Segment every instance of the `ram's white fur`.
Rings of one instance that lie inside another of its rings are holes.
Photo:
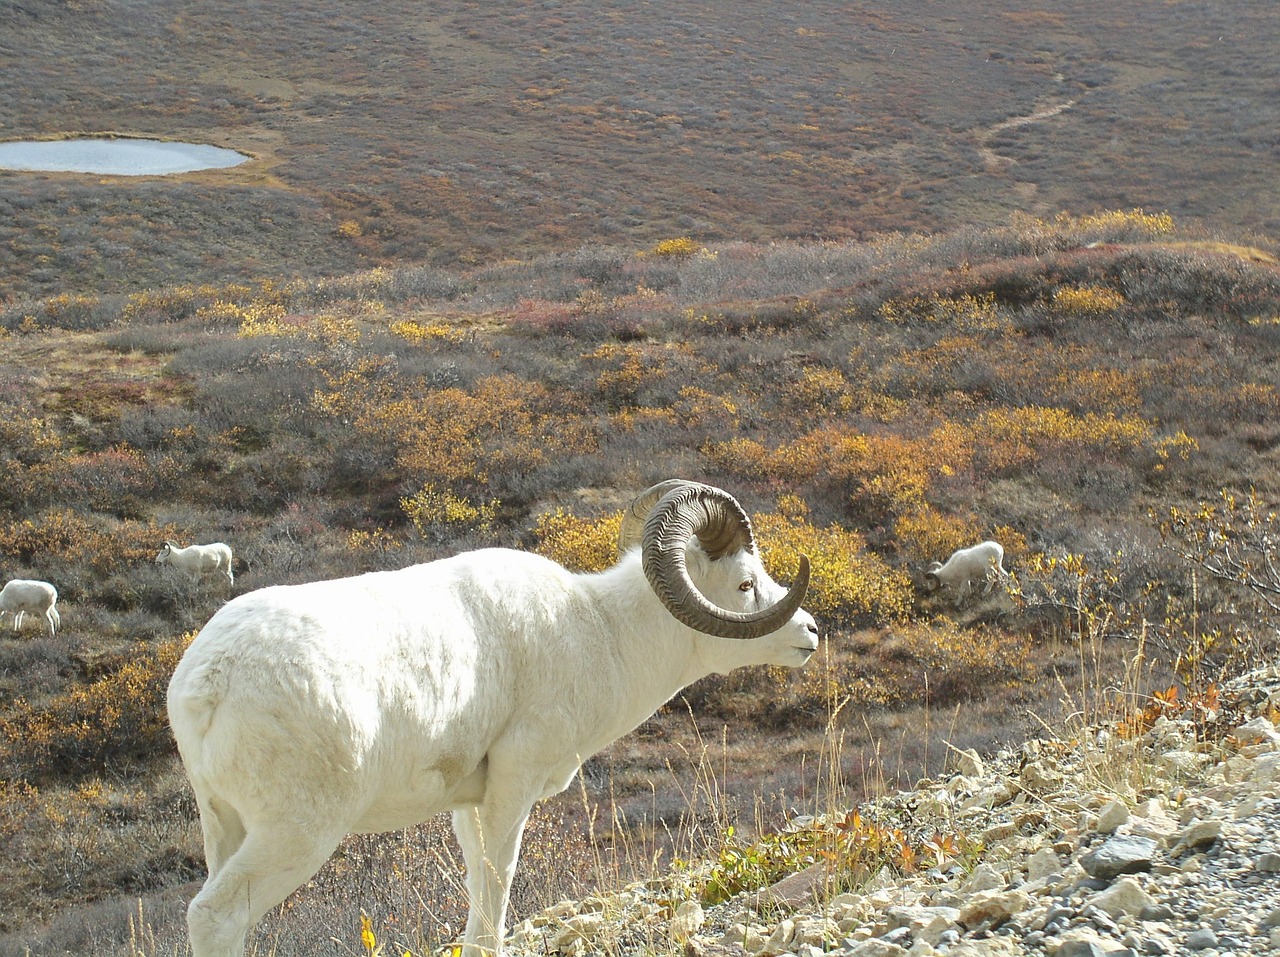
[[[54,637],[60,625],[60,615],[56,608],[57,590],[51,583],[37,580],[14,579],[8,582],[0,591],[0,618],[7,613],[14,615],[13,628],[15,632],[19,630],[26,614],[36,615],[44,619],[48,627],[50,638]]]
[[[234,583],[232,550],[229,546],[221,542],[202,545],[193,545],[183,548],[172,542],[166,542],[155,558],[156,564],[169,564],[189,576],[193,582],[198,582],[203,576],[220,573],[224,574],[230,582]]]
[[[949,590],[957,603],[967,596],[971,590],[981,587],[983,596],[989,594],[997,582],[1005,580],[1010,575],[1003,567],[1004,548],[996,541],[988,540],[972,546],[955,550],[945,563],[933,562],[926,571],[925,576],[931,590],[943,587]]]
[[[707,674],[758,664],[800,666],[818,648],[817,624],[802,608],[777,631],[749,641],[711,637],[676,622],[647,582],[639,550],[628,551],[613,568],[598,574],[576,574],[534,553],[489,548],[409,568],[331,581],[267,588],[240,596],[224,606],[201,631],[177,668],[167,693],[170,721],[201,812],[209,877],[188,911],[193,957],[240,957],[248,929],[323,865],[345,834],[399,829],[448,810],[464,852],[471,907],[463,948],[467,957],[501,952],[508,896],[524,825],[534,803],[567,787],[585,759],[647,719],[680,689]],[[684,549],[690,578],[708,599],[731,611],[749,611],[772,604],[786,591],[769,577],[754,550],[739,549],[712,561],[693,537]]]

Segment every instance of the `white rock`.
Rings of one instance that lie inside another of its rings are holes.
[[[959,811],[965,811],[975,809],[990,809],[995,807],[1002,806],[1012,800],[1016,792],[1009,782],[1003,781],[996,784],[983,788],[959,803]]]
[[[701,929],[706,920],[705,913],[700,903],[696,900],[689,900],[680,904],[671,920],[669,927],[669,939],[674,943],[684,943]]]
[[[1027,873],[1028,881],[1033,882],[1043,880],[1054,874],[1062,872],[1063,866],[1057,853],[1050,847],[1042,847],[1027,859]]]
[[[839,926],[833,921],[823,918],[815,918],[796,919],[794,934],[792,940],[793,947],[797,945],[812,946],[820,948],[827,942],[839,938]]]
[[[567,917],[551,938],[551,950],[568,953],[578,952],[582,945],[590,945],[598,938],[606,923],[604,916],[598,913],[589,913]]]
[[[964,885],[963,890],[967,893],[972,894],[978,892],[1003,888],[1007,882],[1004,875],[989,864],[983,863],[976,866]]]
[[[760,951],[756,952],[764,957],[781,954],[787,951],[795,935],[795,922],[790,919],[784,919],[777,926],[769,937]]]
[[[1020,772],[1020,783],[1027,789],[1033,791],[1040,791],[1051,790],[1061,785],[1063,780],[1063,775],[1054,767],[1052,762],[1046,759],[1027,764]]]
[[[1144,907],[1153,906],[1156,902],[1143,888],[1137,880],[1131,877],[1123,877],[1090,899],[1089,903],[1105,912],[1114,919],[1127,915],[1135,915],[1140,913]]]
[[[729,947],[735,946],[742,947],[747,937],[747,925],[740,923],[734,923],[729,926],[720,938],[719,943],[724,946]]]
[[[1279,737],[1276,728],[1269,719],[1264,716],[1259,716],[1235,729],[1233,735],[1241,745],[1253,745],[1268,742],[1274,742]]]
[[[1105,804],[1099,811],[1097,829],[1101,834],[1112,834],[1130,819],[1130,812],[1123,802],[1113,800]]]
[[[973,894],[960,909],[959,919],[960,923],[971,929],[983,923],[993,926],[997,926],[1016,914],[1028,908],[1030,904],[1030,896],[1019,890],[1006,891],[988,890]]]
[[[1195,775],[1201,766],[1209,760],[1208,756],[1187,750],[1175,749],[1161,754],[1157,760],[1157,767],[1165,774],[1172,777],[1189,777]]]
[[[1280,774],[1280,753],[1270,753],[1256,759],[1250,780],[1258,784],[1270,784],[1275,782]]]
[[[875,939],[871,939],[855,944],[852,948],[842,951],[844,957],[902,957],[908,953],[905,949],[897,945]]]
[[[1176,839],[1173,839],[1170,853],[1175,855],[1185,849],[1204,849],[1215,843],[1220,837],[1223,825],[1223,820],[1215,820],[1194,821],[1176,835]]]
[[[956,769],[959,774],[969,777],[980,778],[985,775],[985,765],[975,749],[956,751]]]
[[[952,924],[958,920],[959,912],[957,908],[928,906],[893,906],[885,912],[886,932],[902,927],[908,927],[914,937],[924,928],[939,918]]]
[[[936,946],[946,932],[957,927],[959,913],[958,909],[947,908],[948,911],[954,911],[954,917],[941,913],[936,916],[926,925],[918,930],[915,934],[917,942],[921,941]]]

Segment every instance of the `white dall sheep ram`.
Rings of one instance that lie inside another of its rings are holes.
[[[945,563],[933,562],[925,572],[926,583],[931,591],[943,587],[949,590],[957,603],[965,598],[971,590],[981,587],[983,596],[989,594],[997,582],[1008,578],[1009,574],[1003,567],[1004,548],[997,541],[988,540],[972,546],[955,550]]]
[[[168,689],[168,715],[200,812],[209,877],[187,910],[192,957],[241,957],[249,928],[319,869],[346,834],[398,830],[449,810],[465,857],[470,907],[462,952],[468,957],[501,953],[510,887],[525,823],[536,801],[566,789],[585,759],[643,722],[679,690],[705,675],[751,665],[802,666],[818,647],[818,626],[801,606],[810,569],[805,557],[790,591],[774,582],[759,559],[748,517],[736,500],[719,489],[677,480],[652,487],[631,505],[624,522],[618,564],[598,574],[575,574],[541,555],[489,548],[403,569],[255,591],[227,602],[198,634],[177,667]]]
[[[54,637],[60,625],[60,615],[56,608],[57,590],[51,583],[37,580],[14,579],[8,582],[0,591],[0,619],[6,612],[13,615],[13,628],[15,632],[19,630],[26,614],[31,614],[43,618],[47,624],[50,638]]]
[[[198,583],[204,576],[219,573],[224,574],[230,582],[234,584],[234,577],[232,567],[233,558],[231,547],[221,542],[202,545],[193,545],[183,548],[168,540],[154,559],[157,564],[169,564],[189,576],[193,583]]]

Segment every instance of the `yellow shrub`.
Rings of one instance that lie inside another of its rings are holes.
[[[1052,302],[1055,309],[1069,316],[1084,317],[1095,317],[1111,313],[1122,307],[1126,301],[1125,297],[1117,291],[1097,286],[1081,286],[1077,287],[1065,286],[1056,290],[1053,296]]]
[[[538,541],[534,550],[573,571],[588,572],[600,571],[613,566],[617,560],[617,542],[623,513],[592,519],[578,517],[562,509],[556,509],[538,516],[534,530]]]
[[[918,321],[948,326],[967,331],[1003,331],[1011,328],[1010,322],[997,310],[994,293],[976,295],[915,297],[905,300],[888,300],[880,308],[880,315],[888,321],[896,323]]]
[[[1114,451],[1134,450],[1150,442],[1154,435],[1154,426],[1139,416],[1089,413],[1077,416],[1065,409],[1037,406],[998,408],[984,413],[973,426],[975,441],[982,449],[990,466],[997,469],[1025,464],[1034,460],[1040,450],[1051,447],[1083,447]]]
[[[758,477],[764,474],[764,466],[769,457],[768,451],[764,445],[754,439],[736,438],[720,442],[707,443],[700,450],[713,466],[713,471],[744,477]]]
[[[722,395],[713,394],[695,386],[686,386],[680,390],[678,400],[672,410],[684,427],[691,429],[702,429],[719,433],[736,430],[738,423],[738,407],[732,400]]]
[[[199,307],[195,313],[195,317],[201,322],[212,325],[240,325],[244,319],[244,310],[239,304],[223,299],[218,299],[206,305]]]
[[[1135,208],[1128,211],[1112,210],[1076,217],[1064,212],[1058,214],[1054,221],[1054,226],[1067,231],[1136,231],[1150,238],[1171,234],[1175,227],[1173,219],[1168,213],[1149,214],[1140,208]]]
[[[918,508],[905,513],[895,520],[893,527],[894,536],[901,553],[910,560],[918,562],[937,560],[943,561],[958,548],[973,544],[984,538],[976,522],[971,519],[945,515],[926,503]]]
[[[284,325],[284,307],[269,303],[253,302],[241,309],[241,327],[236,335],[246,339],[256,335],[286,335],[297,329]]]
[[[1044,383],[1045,396],[1051,401],[1059,401],[1079,407],[1087,407],[1116,411],[1129,411],[1139,409],[1142,404],[1138,375],[1128,370],[1105,368],[1069,368],[1052,373]]]
[[[697,254],[703,247],[690,237],[680,237],[659,241],[650,251],[650,255],[666,258],[686,258]]]
[[[80,294],[63,293],[44,300],[42,304],[45,314],[52,323],[56,325],[64,323],[82,321],[91,315],[101,304],[97,296]]]
[[[607,417],[611,428],[623,432],[629,432],[647,427],[657,428],[674,426],[679,421],[676,410],[669,408],[639,407],[631,407],[621,409]]]
[[[184,318],[194,312],[198,300],[211,297],[215,294],[212,287],[179,286],[138,292],[130,295],[122,311],[122,319],[126,322],[156,318],[175,320]]]
[[[73,689],[38,707],[19,698],[0,719],[0,764],[30,768],[36,777],[72,766],[99,768],[150,755],[170,741],[164,704],[165,690],[180,657],[196,633],[192,632],[154,645],[141,644],[119,669],[89,685]]]
[[[39,790],[26,781],[0,778],[0,838],[9,839],[18,834],[26,825],[26,820],[41,806]]]
[[[761,555],[771,573],[784,582],[792,580],[799,567],[799,555],[807,554],[811,564],[811,579],[804,606],[820,619],[848,623],[903,621],[909,614],[913,598],[912,584],[906,572],[892,568],[866,549],[862,536],[833,524],[821,529],[811,525],[803,514],[796,514],[798,500],[791,496],[781,507],[786,511],[754,516],[753,522]]]
[[[546,462],[548,457],[569,451],[589,453],[597,446],[594,425],[573,412],[573,397],[553,392],[544,385],[508,374],[481,379],[471,391],[453,387],[414,397],[393,397],[386,388],[362,385],[357,374],[346,374],[333,380],[335,385],[350,381],[354,392],[345,396],[340,389],[316,395],[317,402],[331,414],[354,415],[356,430],[398,449],[397,462],[408,475],[450,483],[488,481],[489,468],[497,472],[528,471]]]
[[[23,416],[1,415],[0,420],[0,444],[5,450],[23,460],[29,461],[47,456],[60,450],[62,445],[61,437],[56,424],[51,418],[40,416]]]
[[[580,357],[590,368],[597,369],[595,384],[600,396],[616,407],[638,405],[642,388],[656,384],[675,376],[691,379],[703,372],[710,373],[713,369],[685,344],[673,343],[663,345],[606,343]]]
[[[433,530],[451,526],[460,526],[484,532],[490,528],[500,502],[495,499],[483,504],[477,504],[446,489],[427,484],[413,495],[401,498],[400,507],[419,533],[426,538],[431,537]]]
[[[403,547],[403,543],[386,529],[380,528],[371,531],[359,530],[353,530],[348,534],[347,547],[353,551],[390,551]]]
[[[441,321],[421,322],[417,320],[406,319],[392,322],[388,328],[391,333],[413,344],[421,344],[433,341],[442,341],[454,343],[466,342],[468,334],[457,326]]]
[[[823,415],[843,414],[851,411],[854,405],[854,397],[848,381],[838,369],[822,368],[805,368],[797,379],[787,384],[784,390],[784,397],[792,411],[802,414]]]

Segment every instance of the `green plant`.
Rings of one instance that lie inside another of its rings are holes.
[[[944,868],[977,854],[979,845],[965,834],[932,832],[913,836],[897,827],[882,825],[855,809],[840,814],[810,819],[748,843],[738,841],[733,827],[727,829],[724,843],[708,874],[701,896],[706,903],[718,904],[745,890],[761,890],[785,876],[818,864],[823,868],[829,893],[855,889],[885,867],[902,874],[911,874],[924,867]]]

